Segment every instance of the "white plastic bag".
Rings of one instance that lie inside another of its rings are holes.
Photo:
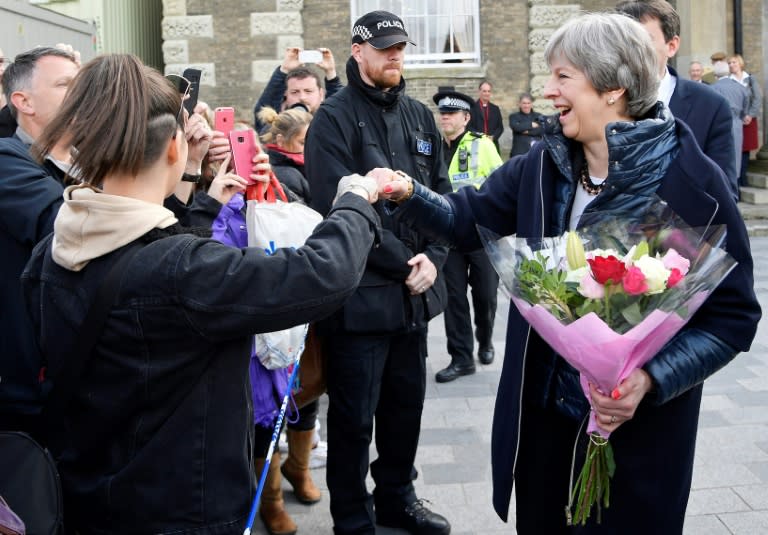
[[[249,247],[262,247],[268,254],[273,254],[277,249],[287,247],[297,248],[303,245],[307,238],[322,220],[322,216],[307,206],[297,202],[289,203],[279,183],[273,176],[270,185],[256,189],[255,199],[247,200],[246,221]],[[285,330],[255,335],[255,350],[263,365],[268,369],[284,368],[293,363],[302,351],[309,324],[302,324]]]

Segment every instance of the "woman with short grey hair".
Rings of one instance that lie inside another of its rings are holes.
[[[589,402],[581,392],[578,373],[533,331],[514,306],[510,306],[504,362],[497,395],[492,434],[493,505],[501,518],[507,520],[514,483],[516,502],[516,528],[518,535],[681,534],[691,482],[702,382],[752,344],[761,312],[753,290],[752,260],[746,230],[721,169],[702,153],[690,129],[656,100],[657,71],[650,37],[640,24],[620,14],[586,14],[568,22],[555,32],[545,52],[551,73],[542,92],[559,113],[545,118],[543,138],[524,156],[514,157],[490,176],[479,190],[468,187],[442,197],[388,170],[376,170],[380,195],[398,203],[395,216],[431,238],[448,242],[461,252],[479,247],[479,225],[503,236],[515,234],[521,238],[552,237],[585,224],[587,217],[603,211],[620,217],[638,214],[663,201],[691,227],[727,226],[727,250],[739,263],[675,337],[642,368],[634,371],[608,396],[592,388]],[[567,527],[565,511],[570,494],[571,474],[579,474],[589,439],[581,425],[592,411],[599,426],[611,434],[617,468],[610,487],[610,507],[603,509],[601,526],[594,511],[585,526]]]
[[[646,31],[631,18],[623,15],[595,13],[587,19],[573,19],[567,22],[552,35],[545,49],[545,59],[550,66],[554,58],[560,55],[584,74],[594,88],[601,94],[622,87],[626,92],[627,114],[633,118],[639,118],[649,111],[657,102],[658,86],[656,55],[646,53],[653,50]]]

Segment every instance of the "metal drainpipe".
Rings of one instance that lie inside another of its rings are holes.
[[[733,0],[734,40],[734,52],[743,56],[743,44],[742,35],[743,31],[742,14],[742,0]]]

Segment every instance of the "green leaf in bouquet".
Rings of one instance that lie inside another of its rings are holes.
[[[587,315],[593,312],[599,316],[603,315],[604,304],[602,300],[589,299],[585,299],[582,303],[575,308],[574,312],[577,317],[582,317]]]
[[[545,275],[546,271],[545,267],[546,263],[546,259],[538,253],[531,259],[523,259],[520,264],[517,274],[517,285],[522,297],[527,301],[531,303],[538,302],[543,286],[541,282]]]
[[[542,306],[559,319],[574,319],[569,302],[571,292],[566,281],[566,273],[556,269],[547,270],[547,265],[549,258],[540,252],[536,252],[533,258],[521,260],[518,272],[518,289],[522,298],[532,304],[538,304]]]
[[[566,300],[574,314],[577,318],[583,316],[575,311],[583,306],[589,299],[583,296],[578,290],[579,286],[579,282],[569,282],[567,281],[564,283],[566,292]],[[565,273],[563,277],[568,277]]]
[[[632,326],[637,325],[643,321],[643,316],[640,305],[638,301],[637,301],[627,306],[621,310],[622,317]]]

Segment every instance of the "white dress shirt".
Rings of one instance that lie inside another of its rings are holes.
[[[662,101],[669,108],[669,103],[676,86],[676,78],[670,73],[669,69],[665,69],[665,76],[660,81],[658,92],[658,100]]]

